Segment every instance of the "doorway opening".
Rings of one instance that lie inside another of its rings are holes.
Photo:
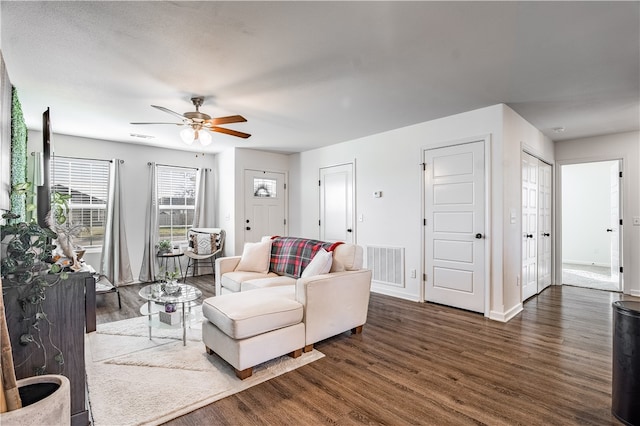
[[[621,167],[620,160],[613,160],[563,165],[561,166],[562,228],[562,284],[611,291],[621,291],[620,261],[621,257],[620,193]]]

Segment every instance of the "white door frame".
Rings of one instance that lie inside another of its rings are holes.
[[[557,202],[556,201],[556,196],[557,186],[553,184],[556,179],[557,173],[555,164],[544,159],[543,156],[538,153],[533,149],[525,144],[522,144],[521,153],[521,159],[523,154],[529,155],[541,162],[551,166],[551,189],[552,193],[551,206],[551,236],[552,240],[551,247],[551,286],[556,283],[554,271],[555,273],[555,245],[557,233],[556,234],[555,218],[561,216],[559,211],[556,211]],[[521,277],[520,281],[521,303],[524,302],[522,295],[523,281],[525,277]],[[524,235],[523,224],[521,220],[520,225],[520,235]],[[521,251],[520,258],[522,263],[523,254]],[[522,206],[522,199],[520,201],[520,206]],[[538,175],[538,184],[540,179]],[[540,291],[538,286],[538,295]],[[522,198],[522,191],[520,197]]]
[[[247,205],[247,198],[246,187],[247,189],[246,175],[248,171],[283,174],[284,176],[284,197],[283,201],[284,205],[284,218],[286,222],[284,225],[285,235],[288,235],[289,229],[289,212],[288,205],[289,199],[288,194],[289,190],[288,177],[288,172],[281,170],[266,170],[249,167],[245,167],[242,172],[242,194],[243,198],[242,203],[242,219],[236,228],[240,233],[237,235],[242,235],[242,242],[240,246],[241,248],[245,242],[245,220]]]
[[[556,162],[557,170],[553,172],[556,174],[555,191],[555,199],[556,203],[555,214],[555,233],[556,237],[554,242],[555,254],[555,265],[562,265],[562,182],[562,175],[561,171],[563,165],[580,164],[607,161],[619,161],[619,169],[623,176],[620,180],[620,184],[619,188],[620,194],[619,208],[620,218],[623,219],[625,206],[624,204],[624,168],[625,162],[623,157],[591,157],[574,160],[563,160]],[[624,245],[624,236],[623,227],[619,224],[619,252],[620,266],[624,267],[625,254],[623,249]],[[562,283],[562,267],[559,267],[555,269],[555,282],[551,284]],[[620,275],[619,288],[620,292],[625,293],[625,282],[624,273]]]
[[[490,134],[486,134],[475,137],[470,137],[457,140],[444,141],[421,147],[419,153],[421,173],[420,175],[421,183],[421,212],[422,218],[426,217],[425,201],[426,181],[426,177],[423,160],[425,150],[436,149],[477,142],[484,142],[485,150],[485,228],[484,240],[485,250],[485,258],[484,273],[485,285],[484,316],[489,318],[491,307],[491,261],[492,255],[491,246],[492,238],[491,215],[492,208],[491,201],[491,195],[492,191],[491,182],[492,168],[491,170],[492,147]],[[421,237],[421,249],[420,302],[425,302],[425,282],[424,277],[427,266],[425,261],[426,255],[426,242],[425,238],[424,221],[420,226],[419,232]]]

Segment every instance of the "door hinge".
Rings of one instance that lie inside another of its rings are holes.
[[[321,180],[319,180],[318,183],[319,186],[321,186]]]
[[[318,225],[321,226],[321,222],[322,221],[318,220]]]
[[[619,177],[622,178],[623,177],[623,173],[621,170],[619,173]]]
[[[623,268],[621,265],[619,272],[622,273],[623,273]]]
[[[623,219],[620,219],[619,222],[620,225],[623,225]]]
[[[287,187],[287,185],[285,182],[284,184],[284,188],[286,191]]]
[[[425,219],[427,218],[423,219],[423,226],[427,226],[427,219]]]
[[[425,281],[426,283],[427,279],[427,274],[425,273],[423,273],[423,281]]]
[[[287,223],[286,217],[284,220],[284,225],[288,224]]]

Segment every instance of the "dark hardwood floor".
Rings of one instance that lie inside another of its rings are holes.
[[[365,424],[478,425],[621,425],[610,413],[611,402],[612,302],[621,299],[639,300],[618,293],[564,286],[553,286],[526,302],[523,312],[506,324],[486,319],[481,315],[429,303],[421,304],[372,293],[368,321],[361,335],[345,333],[318,343],[314,347],[325,354],[324,358],[169,422],[171,426],[204,425],[250,425]],[[123,308],[119,312],[115,295],[107,294],[98,297],[98,324],[138,316],[140,285],[121,287]],[[213,295],[212,275],[192,281],[208,296]]]

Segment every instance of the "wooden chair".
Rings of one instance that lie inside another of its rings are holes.
[[[190,267],[192,271],[192,276],[196,276],[199,267],[211,268],[212,275],[215,270],[215,259],[221,256],[224,247],[225,231],[220,228],[191,228],[188,233],[189,248],[184,253],[188,260],[184,278],[185,284],[187,279]]]

